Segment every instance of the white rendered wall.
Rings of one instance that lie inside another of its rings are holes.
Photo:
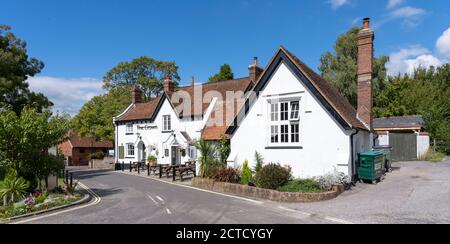
[[[240,167],[245,160],[249,160],[252,168],[255,164],[254,156],[256,151],[262,154],[266,162],[273,162],[291,166],[295,177],[302,178],[319,176],[334,170],[335,167],[340,171],[350,175],[351,170],[349,164],[351,160],[350,145],[350,131],[345,131],[299,81],[285,64],[281,64],[268,83],[259,98],[252,107],[247,116],[240,125],[231,139],[231,145],[230,166]],[[304,149],[267,149],[269,137],[268,119],[268,96],[274,96],[287,93],[294,97],[301,96],[300,107],[300,145]]]

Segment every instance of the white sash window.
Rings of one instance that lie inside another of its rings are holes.
[[[275,100],[269,101],[269,119],[270,117],[269,126],[269,133],[270,137],[269,141],[269,145],[274,146],[297,146],[300,142],[300,98],[295,99],[291,99],[287,100]]]
[[[135,149],[134,144],[127,144],[127,156],[130,157],[134,157],[135,155]]]

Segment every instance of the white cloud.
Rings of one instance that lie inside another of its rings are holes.
[[[449,27],[438,39],[436,45],[437,50],[439,54],[446,58],[450,58],[450,29]]]
[[[406,74],[411,74],[419,67],[427,68],[431,66],[439,67],[445,63],[445,61],[439,59],[431,54],[429,50],[420,46],[410,46],[410,47],[402,49],[400,51],[392,53],[390,56],[390,61],[386,65],[387,70],[389,75],[393,76]]]
[[[30,90],[42,93],[50,99],[54,104],[53,111],[65,112],[71,115],[77,114],[82,106],[93,97],[103,93],[102,86],[102,81],[92,78],[80,78],[76,79],[72,78],[71,79],[42,76],[30,77],[27,81],[30,86]]]
[[[388,9],[392,9],[400,5],[405,1],[403,0],[388,0],[388,4],[387,7]]]
[[[387,13],[384,18],[380,22],[376,23],[375,28],[378,28],[382,25],[392,21],[401,21],[401,23],[405,26],[409,28],[413,28],[420,24],[422,22],[423,18],[428,12],[424,9],[409,6],[405,6],[405,7],[398,8]]]
[[[330,3],[332,8],[335,9],[339,8],[349,3],[351,1],[349,0],[329,0],[329,4]]]

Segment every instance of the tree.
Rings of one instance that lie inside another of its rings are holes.
[[[256,174],[262,169],[264,163],[264,159],[262,155],[256,151],[255,152],[255,158],[256,164],[254,170]]]
[[[16,178],[22,176],[27,180],[35,183],[37,178],[43,180],[45,175],[38,173],[42,168],[48,168],[48,149],[61,143],[66,139],[66,135],[69,129],[69,121],[67,115],[59,115],[53,116],[49,110],[40,113],[34,108],[25,107],[20,114],[20,116],[11,110],[0,112],[0,156],[7,167],[14,170]]]
[[[131,103],[131,87],[120,86],[119,87],[113,88],[106,94],[94,97],[83,106],[78,114],[73,119],[71,122],[71,128],[78,132],[82,136],[89,136],[101,140],[113,141],[115,138],[115,128],[112,119],[124,111]]]
[[[110,90],[119,86],[139,85],[141,89],[147,98],[151,98],[160,95],[163,89],[163,82],[167,76],[171,76],[172,80],[178,85],[180,78],[178,74],[178,67],[175,62],[170,62],[160,61],[144,56],[135,59],[130,62],[124,62],[120,63],[106,74],[103,79],[105,89]]]
[[[355,107],[357,106],[357,62],[358,54],[357,39],[360,29],[356,27],[352,28],[346,33],[338,37],[334,49],[334,53],[328,52],[322,55],[319,70],[324,78],[332,83],[344,97],[346,97],[351,104]],[[373,80],[374,94],[375,96],[383,89],[386,82],[387,72],[385,66],[389,59],[387,56],[382,56],[374,59],[374,67]]]
[[[424,116],[426,130],[430,133],[431,137],[439,142],[438,149],[439,150],[450,154],[450,64],[437,68],[431,67],[427,69],[423,68],[416,69],[413,74],[407,74],[390,77],[386,87],[375,98],[375,103],[374,112],[376,117],[382,117],[412,115],[420,114]]]
[[[44,63],[34,58],[29,58],[27,53],[26,42],[23,41],[10,32],[10,27],[0,25],[0,110],[3,110],[10,106],[16,114],[19,114],[25,106],[30,106],[35,108],[40,112],[45,108],[50,107],[54,105],[42,94],[29,91],[29,85],[26,81],[28,77],[33,77],[43,69]]]
[[[231,66],[228,64],[224,64],[224,65],[220,67],[220,72],[209,78],[209,82],[214,82],[230,80],[234,79],[234,75],[232,71]]]

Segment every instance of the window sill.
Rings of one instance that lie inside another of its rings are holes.
[[[161,131],[161,133],[166,134],[172,133],[172,130],[168,131]]]
[[[127,133],[124,135],[134,135],[134,133]]]
[[[303,149],[303,147],[301,146],[269,146],[264,148],[267,150],[276,150],[291,149]]]

